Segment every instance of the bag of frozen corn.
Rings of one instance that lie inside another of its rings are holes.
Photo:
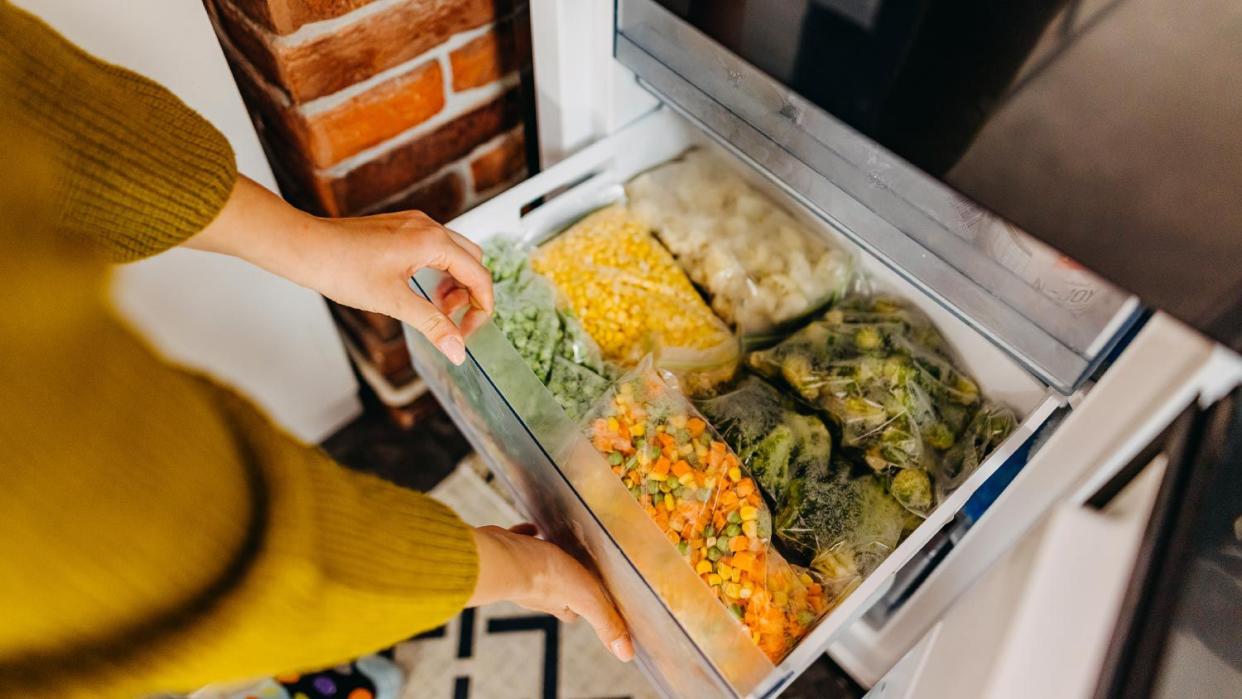
[[[588,437],[649,516],[715,595],[748,629],[754,642],[774,661],[778,661],[829,607],[821,585],[787,562],[771,545],[772,519],[756,485],[732,451],[677,388],[673,375],[654,369],[647,359],[611,387],[589,414],[584,427]]]
[[[854,272],[851,257],[806,227],[738,175],[723,160],[705,151],[696,150],[631,180],[625,187],[631,210],[641,222],[652,229],[695,283],[707,292],[713,309],[743,335],[763,334],[818,309],[846,292]]]
[[[492,272],[495,303],[493,320],[538,378],[547,386],[563,409],[574,419],[579,419],[606,388],[613,374],[595,343],[568,309],[561,308],[553,284],[532,270],[526,250],[512,240],[497,238],[484,245],[484,265]]]
[[[957,482],[987,454],[977,451],[954,460],[953,474],[943,472],[944,457],[962,439],[982,400],[976,383],[953,366],[944,338],[922,314],[891,297],[854,295],[842,301],[825,314],[775,346],[749,355],[748,365],[763,376],[785,383],[807,402],[825,412],[841,429],[841,445],[887,479],[891,494],[911,511],[925,515],[935,504],[937,491],[943,493],[950,475]],[[1013,425],[998,419],[984,441],[988,449],[1003,440]],[[936,487],[932,481],[938,474],[947,480]]]
[[[699,392],[734,375],[740,356],[739,344],[726,325],[712,313],[667,250],[660,245],[646,227],[619,205],[596,211],[537,249],[531,258],[534,270],[552,281],[565,297],[569,306],[601,349],[605,359],[632,368],[646,355],[654,353],[658,366],[676,373],[690,392]]]

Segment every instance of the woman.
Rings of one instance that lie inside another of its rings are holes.
[[[584,568],[555,547],[532,537],[491,527],[470,529],[445,508],[426,497],[341,468],[320,451],[283,435],[244,399],[206,378],[169,367],[113,318],[101,297],[107,263],[138,259],[180,244],[240,257],[349,305],[390,314],[416,326],[454,362],[464,359],[464,336],[492,310],[490,282],[476,246],[415,212],[330,221],[303,215],[237,173],[228,142],[205,121],[152,82],[84,54],[36,19],[0,0],[0,149],[6,169],[0,188],[0,601],[0,696],[130,696],[194,688],[203,683],[328,666],[388,645],[444,622],[466,606],[507,600],[569,620],[581,614],[620,659],[633,656],[627,632],[599,585]],[[405,285],[410,272],[425,265],[444,269],[455,280],[439,290],[439,309],[415,297]],[[459,328],[447,316],[468,303],[471,307]]]

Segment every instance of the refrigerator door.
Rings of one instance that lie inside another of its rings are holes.
[[[1005,349],[1047,383],[1068,395],[1079,386],[1137,310],[1137,300],[950,188],[731,51],[684,17],[708,24],[733,9],[748,32],[797,32],[776,22],[777,9],[806,3],[661,3],[654,0],[621,0],[618,5],[616,59],[631,69],[648,88],[774,178],[787,191],[893,267]],[[821,67],[822,78],[828,79],[830,66]],[[675,14],[663,5],[682,7]],[[864,64],[849,69],[865,72]]]

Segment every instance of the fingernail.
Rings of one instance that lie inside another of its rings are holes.
[[[632,643],[628,636],[622,636],[612,642],[610,646],[611,650],[618,659],[624,662],[628,662],[633,659],[634,653]]]
[[[466,356],[464,343],[458,336],[450,335],[440,340],[437,346],[444,355],[455,365],[461,365],[464,361]]]

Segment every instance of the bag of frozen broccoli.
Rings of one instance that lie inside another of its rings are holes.
[[[734,453],[680,391],[672,374],[655,369],[647,358],[608,389],[584,420],[584,430],[597,450],[603,454],[614,473],[719,600],[750,630],[753,640],[776,662],[828,607],[820,586],[787,563],[771,545],[772,519],[755,483]]]
[[[794,480],[777,514],[775,525],[778,539],[810,565],[821,577],[830,599],[838,600],[850,591],[894,550],[904,536],[921,521],[889,495],[880,477],[870,474],[859,477],[852,475],[850,464],[835,458],[832,464]]]
[[[594,400],[604,391],[612,377],[611,371],[598,348],[570,310],[561,308],[553,284],[533,271],[526,250],[512,240],[497,238],[484,245],[484,264],[492,272],[495,303],[494,321],[536,375],[549,389],[571,418],[579,419]]]
[[[738,175],[727,162],[704,150],[692,150],[679,158],[635,178],[625,186],[630,208],[637,218],[653,230],[689,276],[709,296],[712,309],[744,335],[763,334],[815,311],[846,292],[854,269],[849,255],[806,227]]]
[[[759,484],[771,503],[780,504],[791,480],[811,470],[826,468],[832,452],[831,435],[819,417],[798,412],[793,401],[762,379],[750,374],[729,391],[696,401],[696,405],[721,434]]]
[[[666,249],[623,206],[615,205],[593,213],[538,248],[532,255],[533,269],[551,280],[564,296],[568,305],[600,348],[606,360],[631,368],[647,355],[654,353],[658,367],[674,372],[692,394],[732,378],[740,356],[739,344],[726,325],[712,313]]]

